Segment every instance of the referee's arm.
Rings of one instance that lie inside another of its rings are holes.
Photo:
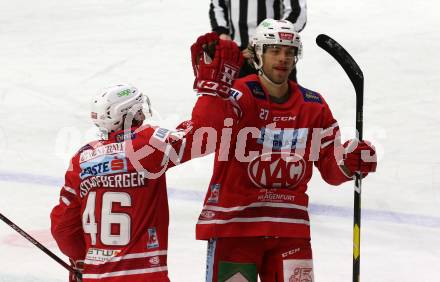
[[[224,34],[230,35],[229,26],[229,21],[228,0],[211,0],[210,3],[209,14],[212,31],[217,32],[219,35]]]
[[[283,0],[283,7],[284,9],[282,19],[285,19],[293,23],[295,27],[298,32],[302,31],[306,25],[307,19],[307,7],[306,0]]]

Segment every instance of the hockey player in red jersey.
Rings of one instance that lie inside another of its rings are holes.
[[[91,118],[102,132],[103,139],[92,142],[81,148],[73,157],[65,177],[65,183],[61,190],[59,203],[51,213],[52,233],[61,251],[68,256],[78,269],[82,268],[83,281],[126,282],[146,281],[151,282],[160,282],[169,281],[167,273],[167,247],[169,218],[165,176],[164,172],[169,168],[190,158],[189,154],[191,141],[191,124],[187,122],[182,124],[180,132],[172,132],[166,129],[142,124],[145,118],[151,111],[147,97],[134,87],[127,85],[117,85],[105,89],[94,98]],[[76,281],[74,276],[70,281]]]
[[[262,282],[314,281],[308,207],[307,185],[312,176],[313,166],[317,167],[323,179],[333,186],[351,180],[354,172],[358,171],[365,175],[376,170],[375,148],[368,142],[352,142],[341,145],[338,125],[322,95],[288,80],[289,73],[293,70],[303,50],[299,35],[290,22],[266,19],[258,27],[251,41],[254,54],[253,62],[259,73],[236,80],[228,94],[222,86],[235,72],[238,64],[236,47],[232,45],[227,46],[212,33],[201,36],[191,48],[196,81],[195,86],[200,97],[193,112],[193,119],[207,127],[215,127],[217,134],[217,144],[213,173],[196,228],[196,239],[208,240],[207,282],[242,281],[256,282],[258,275]],[[217,44],[214,55],[207,52],[213,44]],[[209,113],[197,111],[204,108],[215,109]],[[212,75],[223,70],[222,75]]]

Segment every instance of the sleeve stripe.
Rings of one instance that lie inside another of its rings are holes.
[[[77,195],[75,190],[73,188],[66,186],[64,186],[63,189],[72,194]]]
[[[70,206],[71,203],[66,197],[62,196],[59,198],[63,201],[62,202],[68,206]]]
[[[331,141],[326,142],[323,144],[321,146],[322,149],[332,144],[333,142],[334,144],[334,140],[329,140]]]
[[[324,135],[328,133],[329,131],[333,131],[334,129],[338,127],[338,123],[336,121],[335,123],[331,125],[331,126],[327,128],[322,130],[321,134]]]

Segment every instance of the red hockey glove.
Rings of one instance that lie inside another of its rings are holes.
[[[215,33],[208,33],[198,38],[197,42],[191,46],[193,68],[195,76],[195,82],[194,87],[198,94],[217,95],[224,97],[228,97],[230,88],[233,82],[238,75],[243,62],[243,57],[236,43],[232,41],[220,40]]]
[[[360,141],[356,139],[346,141],[343,145],[345,149],[344,158],[344,164],[352,173],[356,172],[360,172],[364,177],[370,172],[375,172],[377,164],[377,158],[375,149],[371,142],[367,141]]]
[[[214,56],[215,50],[215,46],[219,41],[220,40],[218,34],[214,32],[210,32],[212,33],[207,33],[204,35],[198,37],[196,43],[192,44],[191,49],[192,65],[194,73],[194,76],[197,77],[200,59],[202,58],[204,54],[211,57],[212,59]]]
[[[84,266],[84,261],[82,260],[77,260],[75,261],[71,259],[69,259],[70,262],[72,267],[80,273],[82,273]],[[69,282],[82,282],[82,278],[81,280],[76,274],[70,272],[69,275]]]

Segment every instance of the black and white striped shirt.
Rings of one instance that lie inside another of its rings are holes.
[[[209,13],[212,30],[220,34],[224,33],[229,34],[232,38],[242,49],[246,48],[249,42],[249,38],[254,32],[260,22],[267,18],[280,19],[284,19],[288,20],[294,24],[296,29],[300,31],[305,27],[307,19],[306,8],[306,0],[211,0]]]

